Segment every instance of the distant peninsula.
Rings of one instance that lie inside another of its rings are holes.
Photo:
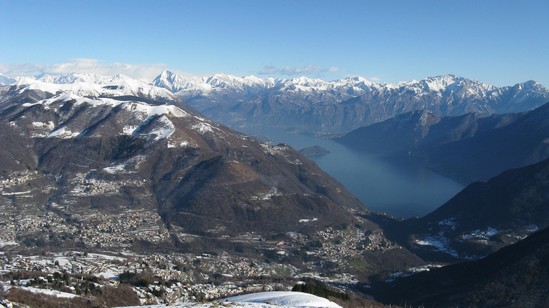
[[[319,158],[331,152],[320,146],[316,145],[314,146],[304,148],[299,151],[304,155],[309,158]]]

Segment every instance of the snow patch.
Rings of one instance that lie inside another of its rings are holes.
[[[18,288],[35,293],[49,295],[61,298],[74,298],[79,296],[71,293],[70,293],[58,291],[57,290],[43,289],[31,287],[18,287]]]
[[[442,265],[434,264],[427,264],[420,266],[416,267],[412,267],[405,270],[396,272],[389,275],[389,276],[386,280],[386,282],[393,282],[396,278],[407,277],[412,275],[413,274],[421,272],[429,271],[434,268],[438,268],[442,267]]]
[[[459,256],[457,252],[453,249],[450,247],[449,240],[445,237],[441,235],[437,235],[439,236],[427,236],[423,239],[416,239],[415,242],[417,245],[426,246],[430,246],[434,248],[436,250],[446,253],[455,257]]]
[[[57,138],[66,139],[73,138],[79,135],[81,133],[79,132],[73,132],[69,130],[65,127],[62,127],[47,135],[49,136],[46,137],[51,138]]]
[[[110,174],[115,174],[120,173],[125,171],[126,164],[119,164],[117,165],[111,166],[103,168],[104,171]]]
[[[269,154],[274,156],[279,155],[285,158],[288,163],[296,165],[302,165],[303,163],[297,158],[291,157],[291,156],[288,152],[290,149],[289,145],[281,144],[274,146],[270,146],[272,145],[262,143],[261,146],[262,147],[265,154]]]
[[[51,130],[55,128],[53,121],[49,121],[48,123],[40,122],[32,122],[33,127],[47,129]]]
[[[176,130],[174,124],[164,115],[162,115],[158,120],[157,124],[154,130],[153,130],[149,133],[157,136],[153,140],[157,141],[161,139],[169,138],[175,131]]]
[[[329,308],[342,307],[325,298],[306,293],[286,291],[274,291],[272,292],[263,292],[244,295],[231,297],[220,300],[220,302],[235,304],[244,304],[248,303],[259,304],[267,304],[272,305],[275,307],[325,307]],[[257,306],[260,307],[270,307],[268,306]]]
[[[199,123],[194,125],[191,128],[197,131],[202,134],[209,133],[207,132],[211,133],[213,132],[212,127],[210,124],[202,122]]]
[[[464,240],[471,240],[478,241],[482,243],[487,243],[488,240],[492,237],[499,233],[497,229],[488,226],[486,230],[481,230],[479,229],[475,230],[468,234],[463,234],[459,236]]]
[[[131,111],[136,111],[145,114],[149,117],[159,115],[171,115],[175,117],[187,117],[190,115],[178,107],[171,105],[149,105],[144,103],[136,102],[129,102],[124,105],[124,109]]]
[[[19,88],[20,94],[28,90],[38,90],[49,93],[56,94],[59,92],[69,93],[81,96],[91,97],[108,96],[112,97],[119,96],[145,96],[153,99],[162,98],[166,98],[173,99],[173,94],[165,89],[154,86],[149,84],[120,74],[112,77],[95,75],[96,74],[64,74],[66,75],[44,76],[39,79],[24,77],[18,78],[16,84]]]
[[[117,261],[121,262],[126,261],[126,258],[118,256],[115,256],[103,254],[94,253],[90,253],[89,252],[88,257],[94,259],[94,258],[98,258],[113,261]]]
[[[60,267],[66,267],[71,266],[72,263],[70,262],[68,257],[56,257],[55,259],[54,257],[54,262],[58,264],[59,264]]]
[[[180,148],[185,147],[189,145],[189,142],[187,141],[182,141],[178,143],[176,143],[168,142],[168,148]]]
[[[277,196],[282,196],[282,194],[278,192],[278,191],[277,187],[272,187],[272,188],[269,192],[265,193],[262,193],[251,197],[252,200],[262,200],[264,201],[273,199],[271,198]]]
[[[18,243],[12,240],[2,240],[0,237],[0,248],[2,248],[6,246],[15,246],[19,245]]]
[[[123,134],[125,135],[129,135],[129,136],[133,135],[134,131],[140,126],[134,125],[123,126]]]
[[[318,220],[318,218],[313,218],[311,219],[299,219],[298,223],[299,222],[300,223],[304,223],[313,222]]]
[[[2,192],[2,196],[9,196],[24,195],[31,194],[32,191],[30,190],[26,191],[14,192]]]

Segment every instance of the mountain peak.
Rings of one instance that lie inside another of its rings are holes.
[[[455,75],[456,74],[447,73],[446,74],[438,75],[439,76],[428,77],[425,79],[442,79],[451,80],[464,79],[463,77]]]
[[[172,78],[176,75],[175,73],[168,70],[163,70],[165,71],[162,71],[160,75],[155,78],[166,78],[164,79]]]
[[[359,83],[372,84],[373,82],[361,76],[350,76],[345,78],[342,80],[356,83]]]
[[[518,84],[514,86],[523,89],[534,89],[538,88],[541,89],[545,88],[540,84],[533,80],[529,80],[527,81],[522,83],[518,83]]]

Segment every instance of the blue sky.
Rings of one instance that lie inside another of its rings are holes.
[[[46,1],[0,0],[0,72],[7,75],[70,71],[106,73],[119,72],[146,79],[166,69],[200,75],[222,73],[290,78],[302,75],[329,80],[358,75],[389,83],[451,73],[500,86],[530,80],[549,86],[549,0],[509,0],[412,1],[382,0],[377,1],[243,0],[146,1],[134,0],[102,1],[98,0],[80,1]]]

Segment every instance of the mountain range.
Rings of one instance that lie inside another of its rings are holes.
[[[513,86],[497,87],[450,74],[397,84],[373,83],[361,77],[348,78],[329,82],[321,80],[302,77],[291,79],[279,79],[250,77],[237,77],[219,74],[208,77],[185,76],[166,71],[153,80],[153,84],[167,89],[182,98],[190,105],[209,117],[236,129],[255,127],[277,127],[304,132],[325,133],[344,133],[356,128],[388,119],[400,114],[417,110],[429,111],[440,116],[449,116],[475,112],[483,114],[518,112],[534,109],[549,100],[549,91],[541,85],[531,81],[517,84]]]
[[[396,84],[375,83],[361,77],[353,77],[332,81],[326,81],[304,77],[289,79],[259,78],[254,76],[239,77],[223,74],[217,74],[207,77],[193,76],[164,71],[153,80],[151,84],[166,89],[181,98],[189,105],[209,118],[238,130],[252,129],[256,127],[272,127],[311,133],[336,134],[345,133],[354,129],[391,118],[400,114],[418,110],[430,111],[438,116],[453,116],[474,112],[484,115],[499,113],[521,112],[536,108],[549,100],[549,91],[541,85],[533,81],[529,81],[511,86],[497,87],[477,81],[449,74],[428,78],[418,81],[401,82]],[[66,83],[76,81],[93,81],[93,83],[104,83],[108,78],[92,74],[41,75],[38,80],[59,83]],[[2,76],[0,84],[12,84],[22,79]]]

